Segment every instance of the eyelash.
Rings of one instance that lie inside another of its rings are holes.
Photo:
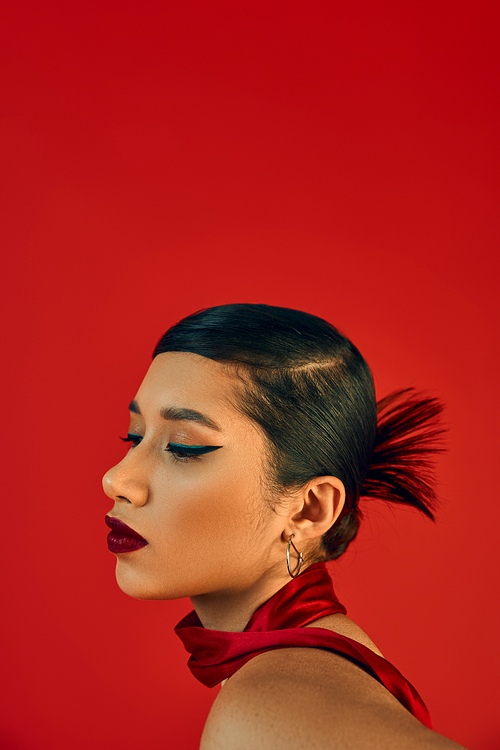
[[[198,460],[203,455],[217,449],[222,446],[189,446],[181,444],[169,443],[165,451],[170,453],[174,461],[182,463],[186,463],[191,460]],[[132,447],[137,447],[142,440],[142,436],[130,433],[125,437],[119,438],[124,442],[129,442],[133,444]]]

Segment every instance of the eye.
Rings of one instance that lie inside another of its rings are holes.
[[[199,457],[205,454],[217,450],[223,446],[204,446],[186,445],[173,443],[169,443],[165,450],[171,453],[174,460],[179,461],[186,462],[189,460],[195,460]]]
[[[128,442],[132,444],[132,447],[136,447],[142,440],[142,436],[135,434],[128,433],[126,437],[120,437],[120,439],[124,442]]]

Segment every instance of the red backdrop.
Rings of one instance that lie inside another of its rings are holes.
[[[412,513],[372,505],[355,546],[334,568],[336,586],[350,613],[426,698],[438,730],[473,750],[498,749],[498,592],[494,585],[500,516],[496,488],[498,453],[498,105],[496,3],[452,4],[445,2],[233,2],[11,2],[1,29],[1,115],[3,274],[3,502],[2,643],[7,676],[2,679],[0,746],[8,750],[162,747],[196,748],[206,713],[216,693],[197,685],[185,666],[186,655],[171,630],[190,602],[140,602],[128,598],[116,587],[103,518],[110,506],[100,489],[101,474],[124,453],[117,437],[127,426],[126,407],[147,368],[154,342],[172,322],[200,307],[235,301],[263,302],[301,308],[331,320],[355,341],[373,368],[379,394],[412,384],[446,401],[451,451],[438,462],[442,508],[436,526]]]

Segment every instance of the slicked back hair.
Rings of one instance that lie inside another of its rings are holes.
[[[435,500],[431,472],[431,457],[438,450],[442,430],[437,422],[442,408],[439,402],[408,389],[394,393],[377,403],[370,369],[357,348],[329,322],[305,312],[260,304],[231,304],[201,310],[183,319],[164,334],[155,348],[153,356],[172,351],[193,353],[234,366],[243,383],[240,409],[260,426],[268,441],[271,456],[268,480],[271,488],[280,493],[301,487],[316,476],[335,476],[344,483],[347,503],[338,520],[321,539],[323,559],[338,558],[357,534],[360,516],[358,500],[363,496],[414,506],[432,519]]]

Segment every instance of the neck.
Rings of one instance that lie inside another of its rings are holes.
[[[291,580],[286,570],[280,566],[267,571],[249,587],[242,590],[234,589],[214,592],[191,597],[191,601],[198,617],[204,627],[208,629],[229,632],[242,632],[256,609],[269,599],[287,583]]]

